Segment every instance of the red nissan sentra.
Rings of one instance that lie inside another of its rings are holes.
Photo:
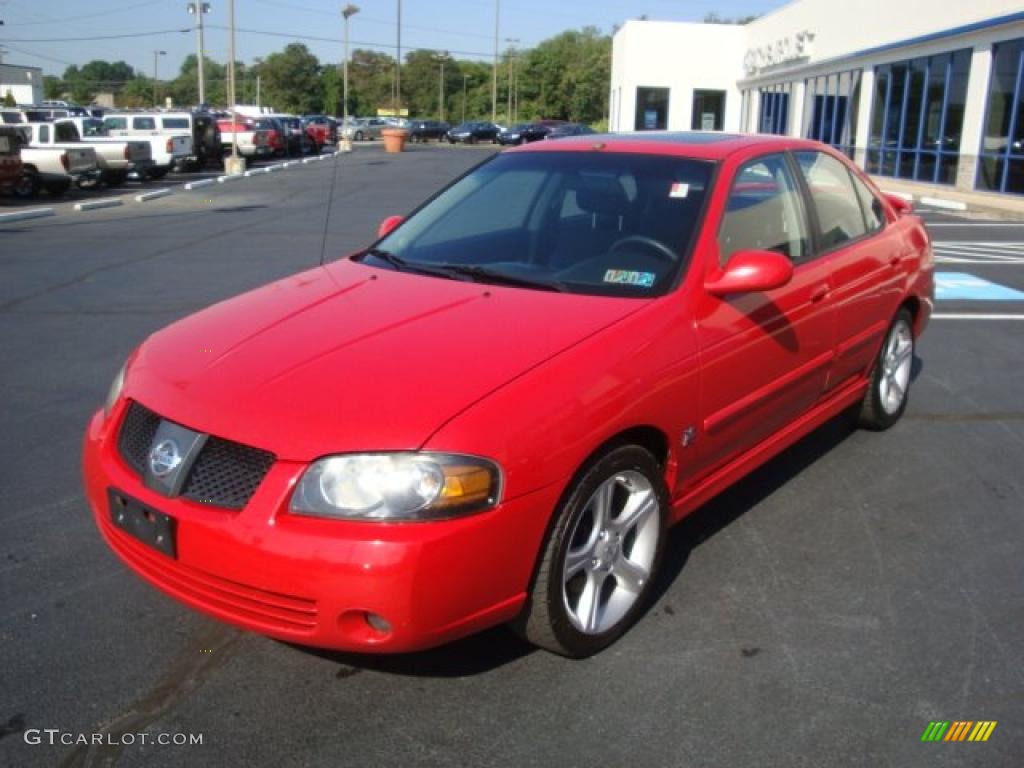
[[[224,621],[291,642],[356,651],[398,652],[425,648],[507,622],[538,646],[576,658],[597,652],[616,640],[644,611],[670,525],[831,417],[856,408],[862,425],[878,431],[896,423],[906,407],[915,344],[933,306],[933,259],[928,235],[905,203],[884,196],[845,158],[816,142],[761,136],[654,133],[583,137],[530,145],[494,156],[450,185],[405,219],[385,219],[377,243],[360,252],[213,306],[152,335],[129,358],[85,436],[84,483],[99,529],[113,550],[141,576],[171,596]]]

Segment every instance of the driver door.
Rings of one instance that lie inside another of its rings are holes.
[[[757,445],[813,407],[823,396],[834,352],[835,322],[830,297],[830,277],[827,264],[813,258],[812,243],[804,199],[796,180],[795,169],[785,153],[762,156],[742,165],[734,178],[717,237],[719,265],[726,266],[734,253],[750,249],[776,251],[794,261],[794,278],[787,284],[771,291],[718,297],[702,291],[697,308],[697,332],[701,358],[701,416],[698,464],[705,475]]]

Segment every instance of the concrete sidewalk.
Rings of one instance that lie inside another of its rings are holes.
[[[935,200],[952,204],[948,206],[935,205],[936,209],[947,207],[974,218],[1003,219],[1024,221],[1024,196],[961,190],[951,186],[924,183],[884,176],[872,175],[872,179],[884,192],[894,192],[912,196],[915,205],[921,204],[924,199]],[[958,204],[964,204],[967,208],[961,208]]]

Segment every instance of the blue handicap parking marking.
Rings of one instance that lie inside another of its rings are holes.
[[[967,273],[953,272],[935,272],[936,300],[1008,301],[1024,301],[1024,293],[1006,286],[991,282]]]

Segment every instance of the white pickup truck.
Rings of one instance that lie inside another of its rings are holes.
[[[101,179],[109,185],[122,184],[131,172],[144,176],[153,165],[151,149],[149,142],[125,137],[112,137],[108,135],[102,120],[90,117],[72,117],[59,119],[54,122],[54,141],[59,142],[81,142],[95,148]]]
[[[239,154],[250,160],[270,157],[274,153],[271,144],[271,132],[257,128],[256,123],[253,119],[239,115],[236,123],[229,117],[220,119],[218,123],[224,156],[232,154],[233,145],[236,140]]]
[[[183,166],[193,154],[193,139],[191,133],[185,131],[167,132],[158,125],[158,115],[124,113],[104,115],[103,121],[109,135],[113,137],[129,137],[150,142],[153,164],[146,175],[151,178],[161,178],[177,166]]]
[[[21,158],[26,180],[22,194],[33,195],[41,188],[54,195],[64,194],[74,182],[95,180],[99,174],[96,151],[92,146],[84,145],[80,142],[59,143],[54,141],[55,126],[49,123],[23,123],[18,126],[28,143],[21,147]]]

